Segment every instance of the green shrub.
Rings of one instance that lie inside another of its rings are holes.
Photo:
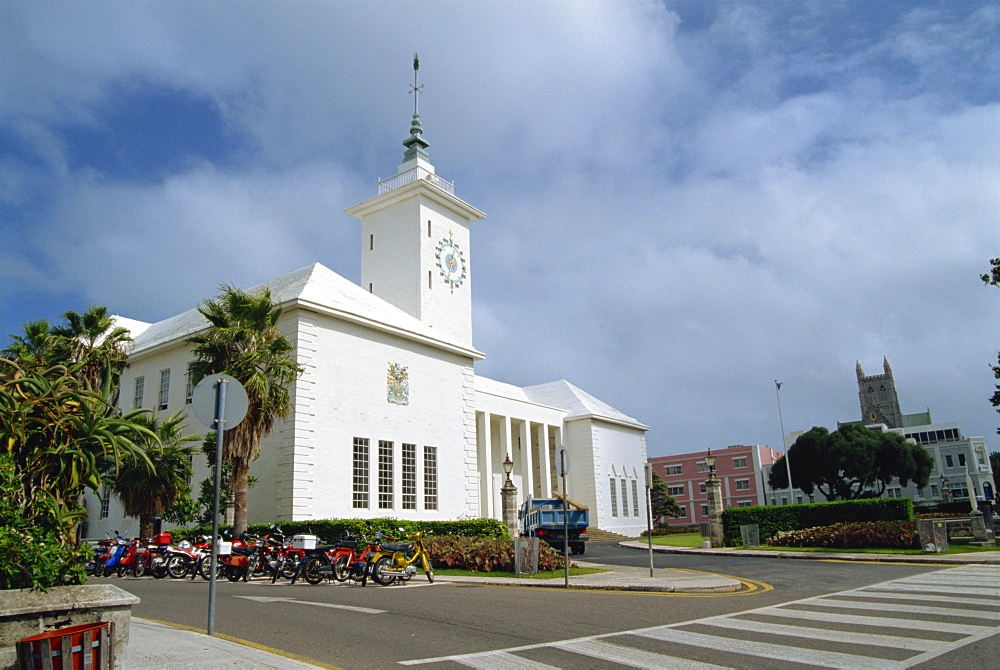
[[[347,534],[352,535],[370,534],[376,531],[382,531],[391,536],[400,535],[398,528],[403,528],[406,534],[423,531],[431,535],[444,535],[469,537],[502,538],[508,537],[507,526],[501,522],[493,519],[468,519],[452,521],[411,521],[386,518],[377,519],[335,519],[281,522],[276,524],[287,537],[302,534],[316,535],[324,543],[331,543]],[[171,531],[172,539],[175,543],[183,539],[191,540],[199,535],[211,535],[211,525],[202,525],[188,529],[176,529]],[[250,534],[263,535],[270,532],[270,524],[250,524],[247,529]],[[231,530],[231,526],[220,525],[220,532]]]
[[[741,546],[740,525],[758,524],[760,540],[765,543],[778,532],[833,525],[842,522],[885,521],[912,521],[914,517],[912,501],[907,498],[895,498],[889,499],[874,498],[857,500],[795,505],[737,507],[724,510],[722,516],[725,541],[726,546]]]
[[[869,522],[850,522],[798,530],[779,532],[768,540],[767,544],[773,546],[820,547],[851,549],[858,548],[884,548],[907,549],[920,548],[920,543],[915,523],[907,521],[873,521]]]
[[[86,583],[86,576],[83,568],[84,562],[93,555],[88,548],[62,544],[60,540],[60,528],[51,511],[44,509],[42,503],[35,503],[35,510],[25,510],[14,504],[10,495],[5,494],[18,484],[13,465],[7,456],[0,456],[0,506],[0,568],[0,590],[28,588],[44,591],[52,586]]]

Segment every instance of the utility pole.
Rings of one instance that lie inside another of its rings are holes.
[[[790,467],[789,449],[785,449],[785,430],[783,424],[783,420],[780,401],[780,389],[782,384],[775,379],[776,389],[776,393],[779,418],[781,429],[781,443],[785,453],[786,469],[788,481],[789,497],[789,502],[792,503],[794,502],[792,491],[793,487],[792,478]]]

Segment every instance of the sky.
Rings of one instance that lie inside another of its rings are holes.
[[[647,425],[650,457],[749,443],[782,447],[782,433],[860,419],[855,363],[872,375],[891,362],[904,414],[925,411],[1000,450],[1000,417],[990,404],[1000,339],[1000,291],[979,280],[1000,251],[1000,8],[997,2],[610,0],[455,1],[103,2],[9,0],[0,11],[0,335],[19,333],[23,323],[101,304],[116,314],[152,323],[196,306],[226,284],[247,288],[318,261],[356,283],[360,275],[360,224],[343,210],[377,195],[377,180],[396,174],[412,114],[412,56],[420,53],[420,115],[431,161],[460,197],[488,215],[472,226],[471,262],[475,346],[486,354],[476,373],[520,386],[565,379]]]

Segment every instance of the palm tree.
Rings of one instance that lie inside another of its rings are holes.
[[[150,435],[137,443],[145,450],[146,460],[133,460],[123,463],[108,482],[112,490],[121,502],[127,515],[136,517],[140,519],[139,537],[151,537],[155,518],[163,515],[165,509],[175,502],[178,497],[187,492],[191,469],[190,459],[196,449],[188,443],[196,442],[201,438],[196,434],[182,434],[185,416],[182,412],[178,412],[165,419],[160,419],[153,414],[143,414],[137,417],[134,422],[149,429]]]
[[[21,366],[43,365],[47,367],[52,364],[54,338],[51,337],[51,329],[49,323],[45,318],[23,324],[23,335],[10,335],[11,343],[0,354],[5,358],[18,361]]]
[[[84,313],[69,311],[64,314],[65,325],[51,327],[51,334],[55,339],[56,356],[64,363],[71,366],[77,376],[88,384],[91,389],[108,397],[112,405],[117,403],[119,377],[127,365],[128,345],[132,340],[127,328],[114,326],[114,320],[103,306],[93,305]]]
[[[237,379],[244,386],[248,399],[247,413],[242,422],[225,433],[223,459],[231,463],[234,495],[234,533],[239,534],[246,530],[248,510],[248,480],[250,463],[259,455],[261,441],[271,430],[278,419],[286,417],[291,408],[290,387],[302,370],[293,357],[294,344],[279,329],[277,324],[282,312],[281,306],[272,302],[270,291],[265,289],[253,294],[228,286],[223,286],[221,294],[214,300],[206,300],[198,310],[209,322],[208,331],[185,340],[195,345],[195,360],[190,367],[193,382],[197,383],[207,375],[225,373]]]

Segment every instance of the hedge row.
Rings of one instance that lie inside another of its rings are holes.
[[[758,524],[760,541],[764,543],[779,532],[832,525],[843,522],[890,521],[912,521],[914,517],[912,501],[908,498],[872,499],[793,505],[737,507],[724,510],[722,516],[725,546],[742,546],[740,525]]]
[[[280,522],[276,524],[287,537],[303,534],[318,536],[322,543],[330,543],[346,535],[371,534],[379,530],[391,536],[400,535],[400,527],[407,534],[422,531],[435,535],[489,538],[504,538],[509,537],[506,525],[496,519],[469,519],[453,521],[411,521],[386,518],[372,519],[334,519]],[[172,539],[175,543],[185,539],[192,540],[198,536],[211,534],[211,524],[189,528],[171,529]],[[270,524],[249,524],[247,533],[262,535],[270,533]],[[232,526],[220,524],[220,532],[230,531]]]

